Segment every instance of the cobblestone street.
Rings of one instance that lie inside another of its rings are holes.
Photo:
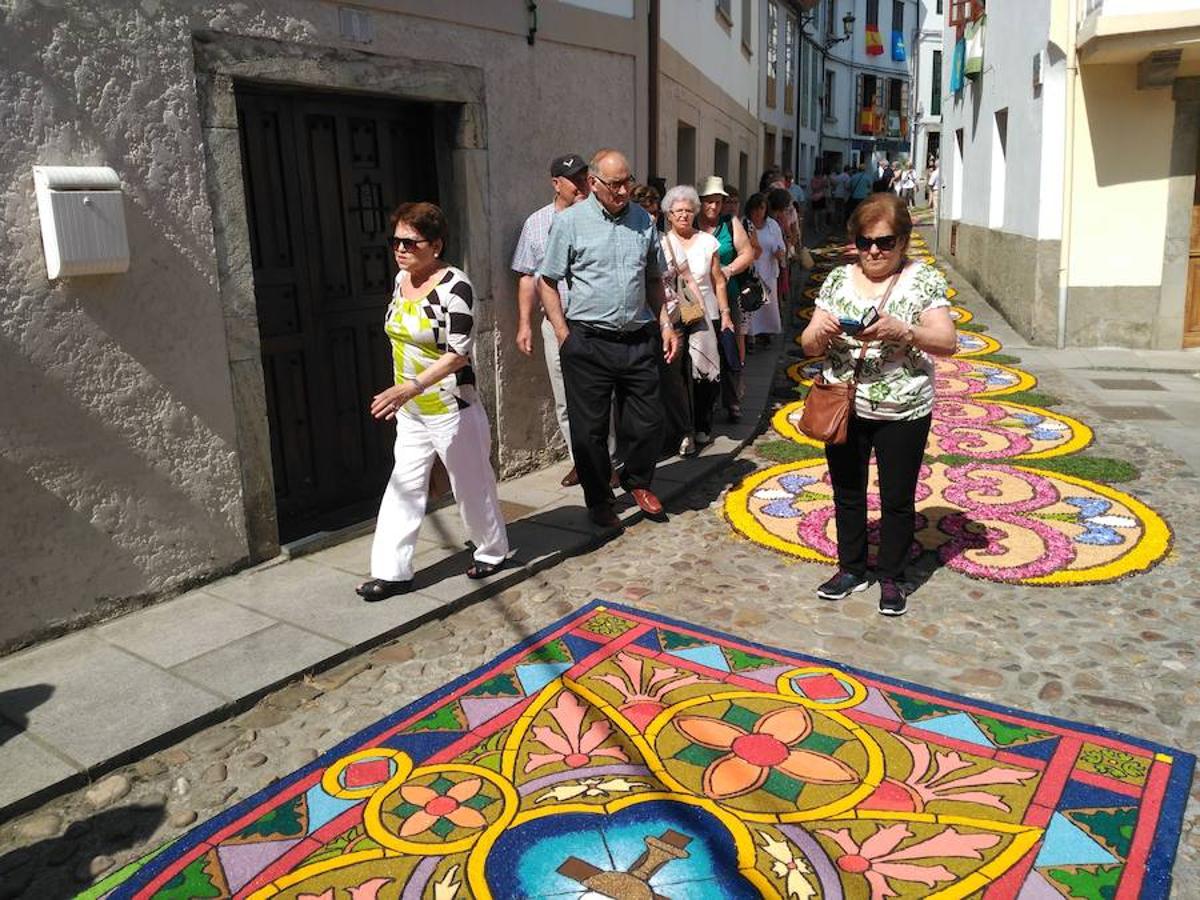
[[[351,734],[485,661],[589,600],[599,598],[638,606],[773,646],[789,648],[916,683],[1024,710],[1096,725],[1188,750],[1200,743],[1195,635],[1200,629],[1200,549],[1194,524],[1200,516],[1200,487],[1186,463],[1151,440],[1137,423],[1109,421],[1090,414],[1098,454],[1136,461],[1143,474],[1122,488],[1158,511],[1176,529],[1171,556],[1147,573],[1124,581],[1087,587],[1033,588],[981,582],[942,568],[914,595],[910,614],[898,620],[878,616],[874,589],[836,604],[815,599],[815,587],[828,576],[828,568],[790,559],[737,537],[721,514],[724,493],[753,470],[771,464],[749,448],[734,464],[671,507],[669,525],[642,521],[594,553],[572,559],[488,600],[417,628],[402,639],[267,697],[257,707],[0,827],[0,896],[61,897],[81,892],[201,821],[313,759]],[[1175,897],[1193,897],[1200,882],[1200,794],[1192,790],[1174,873]],[[1074,396],[1066,374],[1025,364],[1039,378],[1039,388],[1066,398]],[[968,288],[960,300],[989,326],[998,320]],[[758,443],[778,440],[767,428]],[[1066,402],[1063,412],[1083,415]]]

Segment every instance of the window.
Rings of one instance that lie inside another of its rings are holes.
[[[989,211],[989,227],[994,228],[1002,228],[1005,222],[1005,211],[1007,156],[1007,126],[1008,112],[1007,108],[995,111],[992,147],[990,196]]]
[[[796,76],[797,63],[796,56],[797,35],[796,30],[796,19],[788,13],[785,18],[784,77],[784,104],[785,112],[791,113],[795,110]]]
[[[985,0],[951,0],[947,25],[953,27],[964,25],[968,22],[973,21],[983,16],[985,12]]]
[[[935,10],[937,15],[942,15],[944,11],[943,6],[943,0],[936,0],[936,6]]]
[[[766,58],[767,67],[766,102],[768,106],[774,108],[776,104],[776,89],[778,70],[778,44],[779,12],[777,3],[773,0],[768,0],[767,13],[767,35]]]
[[[775,164],[776,160],[776,155],[775,151],[776,145],[776,137],[775,132],[769,130],[765,132],[764,159],[763,163],[764,167],[769,167]]]
[[[733,20],[732,11],[732,0],[715,0],[715,4],[718,15],[723,18],[728,24],[732,24]]]
[[[940,192],[943,197],[947,187],[947,176],[954,180],[954,188],[951,195],[952,202],[951,211],[951,218],[957,220],[962,218],[963,212],[963,198],[965,181],[964,162],[964,132],[961,128],[955,130],[955,138],[953,148],[953,166],[949,172],[939,171],[942,182]]]
[[[859,133],[873,135],[879,132],[882,116],[879,108],[879,82],[875,75],[861,74],[858,78],[857,120],[855,124],[855,130]]]
[[[835,77],[836,73],[832,70],[825,70],[824,91],[822,101],[825,121],[836,122],[836,117],[834,105],[835,89]]]
[[[810,120],[814,128],[817,127],[819,112],[819,87],[821,76],[821,60],[816,52],[810,52],[809,56],[810,70],[809,86],[807,102],[810,110]]]
[[[694,184],[696,180],[695,170],[696,164],[696,132],[695,128],[683,122],[678,122],[677,129],[677,138],[676,171],[677,183],[684,184]]]
[[[748,181],[749,175],[749,162],[748,155],[744,152],[739,152],[738,169],[738,184],[741,197],[745,198],[749,196],[749,185]]]
[[[827,0],[825,7],[824,25],[824,29],[826,36],[834,36],[837,7],[836,0]]]
[[[903,32],[904,24],[904,17],[905,5],[904,0],[893,0],[892,25],[890,30]]]
[[[893,78],[888,80],[888,108],[889,112],[901,113],[902,109],[902,88],[903,84],[902,80]]]
[[[879,20],[879,0],[866,0],[866,24],[871,25],[878,26]]]
[[[887,101],[888,105],[887,128],[888,137],[906,137],[908,129],[907,114],[907,104],[908,83],[906,79],[888,79],[888,92]]]
[[[932,73],[930,106],[929,110],[931,116],[941,116],[942,90],[942,51],[935,49],[932,53]]]
[[[741,43],[743,48],[747,53],[752,52],[752,35],[754,28],[754,19],[752,9],[752,0],[742,0],[741,9]]]
[[[728,179],[729,171],[729,144],[717,138],[714,142],[713,173],[719,176],[724,180]]]
[[[793,136],[785,134],[782,138],[781,145],[781,164],[786,168],[796,170],[796,163],[793,157]]]

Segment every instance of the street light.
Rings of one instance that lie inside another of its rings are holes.
[[[843,36],[838,38],[826,38],[826,47],[829,47],[853,37],[854,25],[856,20],[853,12],[849,12],[842,18],[843,28]]]

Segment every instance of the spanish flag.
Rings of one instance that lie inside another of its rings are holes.
[[[865,29],[866,45],[866,53],[870,56],[876,56],[883,55],[884,49],[880,32],[877,24],[868,24]]]

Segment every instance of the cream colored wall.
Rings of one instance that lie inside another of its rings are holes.
[[[1086,65],[1081,68],[1076,103],[1076,124],[1070,281],[1072,286],[1151,286],[1161,284],[1166,225],[1169,166],[1175,111],[1170,89],[1137,90],[1135,65]]]

